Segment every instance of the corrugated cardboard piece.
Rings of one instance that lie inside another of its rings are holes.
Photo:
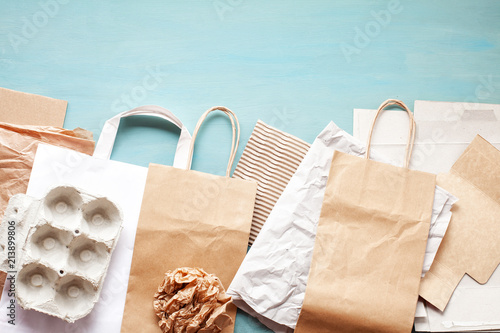
[[[13,124],[22,125],[52,126],[63,127],[67,106],[67,101],[60,100],[33,94],[16,91],[0,87],[0,122],[4,122]]]
[[[248,142],[236,167],[232,177],[257,181],[257,191],[250,235],[249,245],[252,245],[276,203],[310,147],[310,144],[296,137],[270,126],[259,120],[256,125]]]
[[[398,105],[408,113],[410,120],[410,130],[406,153],[406,166],[402,168],[374,161],[369,159],[370,143],[369,138],[365,159],[336,151],[334,152],[316,236],[312,262],[304,301],[295,332],[411,332],[418,296],[419,285],[430,222],[436,182],[436,175],[408,169],[415,132],[415,125],[411,111],[401,101],[389,100],[381,105],[373,122],[384,108],[391,105]]]
[[[218,176],[190,170],[190,160],[186,169],[150,164],[139,219],[121,332],[149,332],[156,333],[161,331],[153,307],[154,296],[166,272],[181,267],[200,267],[208,273],[216,275],[227,289],[246,253],[257,186],[253,181],[231,178],[229,176],[236,153],[239,140],[239,125],[232,111],[223,107],[214,107],[203,114],[194,131],[190,149],[190,156],[192,156],[195,139],[202,122],[211,111],[220,110],[230,117],[233,127],[233,141],[230,158],[226,172],[226,177]],[[234,322],[236,307],[231,304],[230,314]],[[226,333],[234,331],[234,324],[222,331]]]
[[[439,185],[461,198],[455,205],[450,225],[431,268],[422,281],[420,295],[431,304],[443,311],[460,280],[467,274],[481,284],[486,283],[497,267],[500,262],[500,244],[499,240],[500,224],[500,152],[482,137],[478,135],[452,167],[449,173],[439,175],[437,180]]]

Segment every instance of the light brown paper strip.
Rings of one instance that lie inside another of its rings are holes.
[[[257,193],[252,221],[252,226],[250,234],[249,245],[252,245],[277,201],[309,149],[311,145],[296,137],[270,126],[259,120],[256,125],[234,172],[233,177],[242,179],[253,180],[257,182]]]
[[[11,196],[20,193],[25,193],[27,189],[35,155],[39,143],[45,143],[71,149],[91,155],[94,149],[94,143],[91,132],[80,129],[76,129],[73,131],[55,127],[41,126],[23,126],[4,123],[0,123],[0,221],[2,220],[5,209]],[[0,271],[0,290],[2,290],[5,282],[5,274]]]
[[[3,122],[20,125],[52,126],[63,127],[67,106],[66,101],[51,98],[43,96],[16,91],[0,87],[0,122]]]
[[[481,284],[486,283],[500,262],[500,152],[483,138],[478,135],[472,142],[447,174],[439,174],[437,180],[438,184],[458,197],[459,201],[454,205],[452,218],[449,227],[430,270],[422,280],[419,294],[427,301],[442,311],[445,309],[451,296],[465,273]]]

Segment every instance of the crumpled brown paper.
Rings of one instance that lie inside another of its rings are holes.
[[[33,126],[17,125],[0,122],[0,222],[9,200],[12,195],[26,192],[37,148],[39,143],[45,143],[71,149],[91,155],[94,150],[94,143],[91,132],[78,128],[74,130],[69,130],[57,127],[47,126]],[[0,291],[4,288],[5,274],[0,271]]]
[[[163,280],[154,296],[155,298],[153,305],[155,313],[160,319],[158,324],[164,333],[169,333],[220,332],[232,323],[232,319],[226,312],[226,306],[231,303],[231,297],[226,295],[225,289],[219,279],[215,275],[206,273],[203,269],[183,267],[175,270],[166,272]]]

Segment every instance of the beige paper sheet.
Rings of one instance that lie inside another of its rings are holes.
[[[67,106],[67,101],[60,100],[38,95],[20,92],[0,87],[0,122],[4,122],[13,124],[22,125],[51,126],[63,127]]]

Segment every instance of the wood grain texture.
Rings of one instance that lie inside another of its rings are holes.
[[[257,118],[310,143],[331,119],[351,133],[353,108],[375,108],[387,98],[398,98],[412,107],[414,100],[471,101],[500,104],[500,1],[481,0],[471,1],[405,1],[344,1],[186,0],[182,1],[156,0],[129,1],[23,0],[2,0],[0,14],[0,86],[69,101],[65,127],[72,128],[79,126],[93,131],[97,138],[105,120],[120,111],[146,104],[157,104],[172,110],[192,131],[201,113],[213,105],[225,105],[237,113],[242,125],[241,153]],[[164,122],[142,118],[123,121],[112,158],[144,166],[150,163],[171,164],[178,134]],[[224,117],[212,116],[201,131],[196,147],[193,169],[222,175],[230,151],[230,127]],[[257,332],[265,330],[247,316],[239,315],[235,332]]]

